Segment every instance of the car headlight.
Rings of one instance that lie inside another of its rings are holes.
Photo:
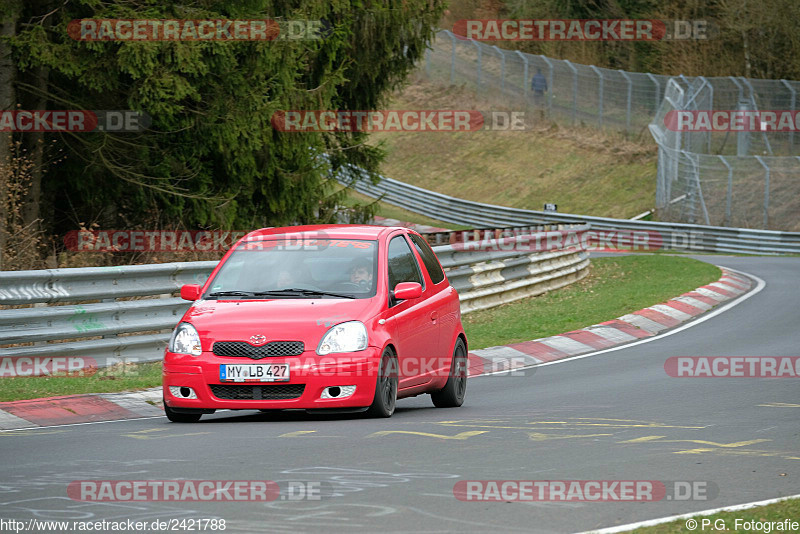
[[[189,323],[181,323],[174,331],[168,347],[170,352],[198,356],[202,355],[201,343],[199,335],[194,327]]]
[[[334,326],[329,329],[323,337],[316,351],[318,355],[324,355],[332,353],[355,352],[365,350],[368,344],[368,339],[366,327],[361,321],[349,321]]]

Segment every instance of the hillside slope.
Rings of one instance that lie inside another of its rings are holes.
[[[466,199],[515,207],[541,210],[544,203],[557,203],[559,212],[612,217],[629,218],[651,208],[654,204],[657,159],[655,145],[629,142],[622,137],[589,129],[566,129],[540,119],[529,121],[532,128],[526,131],[430,132],[390,132],[374,133],[370,137],[372,143],[381,143],[388,153],[381,172],[386,176],[432,190]],[[388,108],[423,110],[443,109],[474,110],[499,110],[463,88],[436,84],[415,77],[410,85],[395,94]],[[531,118],[533,111],[527,111],[527,118]]]

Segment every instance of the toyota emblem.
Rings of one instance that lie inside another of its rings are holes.
[[[254,335],[250,337],[250,340],[251,344],[256,345],[263,345],[267,340],[266,336],[259,334],[258,335]]]

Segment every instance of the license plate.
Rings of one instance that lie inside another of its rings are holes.
[[[263,382],[286,381],[290,380],[289,364],[220,364],[220,381],[225,382]]]

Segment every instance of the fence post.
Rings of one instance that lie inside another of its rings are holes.
[[[482,59],[482,50],[480,45],[477,41],[471,40],[472,44],[476,46],[477,52],[477,87],[480,92],[481,86]]]
[[[660,106],[660,102],[661,98],[660,93],[660,84],[652,73],[645,73],[655,85],[656,90],[655,93],[655,113],[657,113]]]
[[[620,69],[619,71],[624,78],[626,79],[627,83],[626,115],[626,133],[630,133],[631,111],[632,89],[632,81],[629,75],[626,71]]]
[[[718,155],[718,157],[726,167],[728,171],[725,216],[724,222],[724,226],[730,227],[732,224],[732,217],[731,213],[732,203],[732,179],[733,177],[732,168],[725,159],[722,155]]]
[[[523,96],[527,104],[527,99],[529,84],[528,80],[529,74],[529,65],[528,61],[527,56],[518,50],[514,52],[522,59],[523,65]]]
[[[552,117],[552,96],[554,88],[554,67],[552,61],[544,55],[539,55],[548,66],[548,82],[547,99],[548,117]]]
[[[770,169],[768,165],[764,162],[761,156],[755,155],[756,160],[764,167],[765,171],[765,183],[764,202],[763,225],[763,229],[768,229],[768,225],[769,221],[768,210],[770,189]]]
[[[572,99],[573,103],[572,112],[572,122],[574,126],[577,122],[577,87],[578,83],[577,76],[577,70],[575,66],[568,60],[563,61],[569,66],[573,73],[573,90]]]
[[[791,106],[790,108],[793,116],[795,115],[796,97],[796,91],[788,81],[784,79],[779,80],[788,88],[791,93]],[[794,130],[790,130],[789,134],[790,153],[794,151]]]
[[[713,105],[714,97],[714,89],[712,84],[710,84],[706,78],[702,76],[699,76],[698,79],[702,80],[705,87],[707,87],[710,94],[709,105],[709,111],[714,109]],[[712,151],[712,133],[710,130],[707,134],[707,151],[710,155]]]
[[[451,86],[454,82],[455,67],[456,57],[456,48],[457,42],[455,36],[451,32],[446,30],[446,33],[451,40],[452,45],[451,58],[450,81]]]
[[[495,45],[491,46],[494,48],[496,52],[500,55],[501,59],[501,91],[505,93],[505,82],[506,60],[505,55],[500,48]]]
[[[759,108],[757,102],[755,101],[756,93],[753,87],[748,79],[744,77],[740,77],[745,85],[747,85],[750,92],[750,100],[752,103],[753,110],[758,110]],[[765,131],[761,131],[761,136],[765,146],[767,150],[768,155],[773,155],[771,144],[767,135]]]
[[[604,88],[604,79],[599,69],[595,65],[590,65],[590,67],[597,75],[599,79],[598,109],[598,127],[601,128],[603,127],[603,110]]]
[[[704,199],[700,177],[700,166],[699,161],[700,155],[681,150],[681,154],[689,161],[692,167],[692,178],[691,185],[687,184],[687,189],[691,187],[691,191],[689,198],[692,207],[691,222],[694,223],[695,200],[699,200],[700,206],[702,210],[703,219],[706,225],[710,225],[710,220],[707,208]]]

